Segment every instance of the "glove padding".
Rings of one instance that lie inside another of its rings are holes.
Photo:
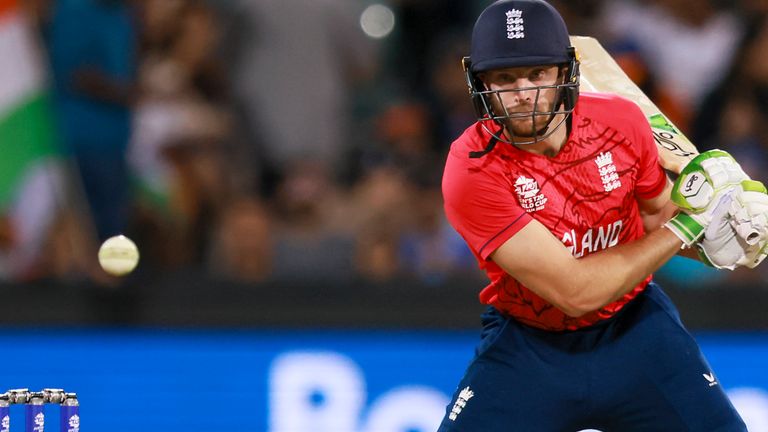
[[[671,196],[673,203],[680,208],[681,212],[663,225],[669,229],[683,242],[683,248],[689,247],[698,241],[704,234],[705,230],[714,219],[714,213],[719,207],[718,218],[718,223],[727,216],[733,190],[745,180],[750,180],[740,166],[728,153],[721,150],[710,150],[699,155],[686,165],[673,185]],[[727,203],[723,204],[724,199]]]
[[[717,268],[723,268],[732,270],[740,266],[753,268],[760,264],[768,254],[768,192],[761,182],[749,180],[743,182],[734,192],[725,218],[721,217],[723,208],[718,207],[713,215],[713,222],[707,227],[703,238],[697,246],[700,258],[705,263]]]

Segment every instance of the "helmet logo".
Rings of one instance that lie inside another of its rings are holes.
[[[524,28],[524,22],[522,16],[522,10],[513,9],[506,12],[506,27],[507,39],[521,39],[525,37]]]

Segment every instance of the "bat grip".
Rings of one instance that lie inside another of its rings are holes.
[[[737,234],[741,239],[749,245],[752,246],[756,245],[760,241],[761,237],[761,231],[755,228],[751,222],[743,222],[739,223],[737,222],[734,227]]]

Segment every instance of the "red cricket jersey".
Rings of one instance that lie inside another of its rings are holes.
[[[479,122],[472,125],[452,145],[447,159],[442,183],[445,211],[450,222],[467,243],[492,282],[479,293],[480,302],[493,306],[526,324],[549,330],[572,330],[593,324],[613,315],[645,288],[651,276],[618,300],[579,318],[570,317],[522,285],[489,259],[489,255],[534,218],[543,224],[578,258],[600,250],[640,238],[644,233],[637,200],[655,198],[665,189],[666,176],[658,161],[658,155],[648,122],[636,104],[616,96],[581,92],[573,114],[571,135],[559,153],[552,158],[524,151],[506,143],[498,143],[493,151],[480,158],[469,158],[469,152],[483,150],[492,138]]]

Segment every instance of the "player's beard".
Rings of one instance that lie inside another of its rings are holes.
[[[540,97],[534,113],[534,108],[533,104],[526,104],[507,111],[511,117],[502,119],[501,122],[507,132],[514,141],[514,137],[533,138],[546,132],[546,129],[553,117],[553,102]]]
[[[493,101],[493,111],[501,114],[495,121],[504,127],[504,133],[511,142],[518,142],[522,144],[535,142],[539,136],[544,135],[553,117],[553,109],[556,92],[547,90],[540,90],[534,99],[536,104],[532,101],[523,101],[519,106],[503,108],[502,96],[498,93]]]

